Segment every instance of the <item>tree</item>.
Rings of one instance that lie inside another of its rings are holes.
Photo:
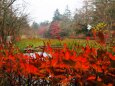
[[[73,25],[72,25],[76,34],[76,35],[81,34],[85,35],[85,37],[88,33],[87,26],[88,24],[92,25],[93,18],[92,14],[93,16],[94,7],[95,6],[91,5],[90,1],[86,0],[84,0],[83,4],[84,2],[84,4],[82,8],[80,9],[76,9],[76,12],[74,16]]]
[[[95,25],[101,22],[103,22],[107,24],[107,26],[103,29],[108,30],[109,37],[111,37],[108,41],[112,42],[110,41],[113,40],[114,36],[113,38],[113,35],[115,31],[114,27],[115,21],[115,1],[113,0],[92,0],[92,5],[96,6],[95,7],[95,10],[93,12],[94,16],[93,14],[93,24],[95,21]]]
[[[9,11],[12,15],[11,5],[17,0],[11,0],[13,1],[9,0],[10,1],[6,0],[1,0],[0,3],[0,36],[2,40],[0,41],[4,43],[6,40],[6,36],[5,36],[7,33],[6,26],[10,25],[7,23],[8,22],[7,19],[11,17],[8,16],[10,16]]]
[[[67,5],[64,13],[63,16],[64,17],[68,19],[71,19],[71,11],[69,9],[68,5]]]
[[[61,37],[65,37],[66,35],[66,37],[70,35],[72,31],[72,26],[71,28],[72,23],[71,19],[70,19],[67,17],[63,16],[61,21],[60,24],[61,32],[60,33]]]
[[[59,25],[59,21],[52,21],[50,26],[49,31],[51,35],[51,37],[55,38],[59,37],[60,28]]]
[[[56,11],[54,13],[53,21],[59,20],[57,21],[61,20],[61,15],[58,9],[56,9]]]
[[[80,9],[80,10],[77,10],[76,14],[74,15],[74,20],[73,20],[72,27],[73,27],[73,29],[75,31],[76,36],[80,34],[86,35],[87,34],[88,30],[87,30],[87,24],[88,24],[88,16],[84,13],[85,11],[83,11],[84,9],[83,7],[82,10]],[[82,12],[83,11],[83,12]]]
[[[115,22],[114,19],[115,21],[115,15],[114,17],[115,13],[115,1],[113,0],[92,0],[90,1],[91,5],[95,8],[92,10],[93,15],[92,16],[93,21],[92,22],[96,24],[102,22],[106,23],[110,25],[113,25],[111,24]],[[107,27],[110,28],[112,27]]]
[[[31,27],[34,29],[38,29],[39,28],[39,24],[35,22],[34,21]]]
[[[1,0],[0,3],[0,36],[2,40],[0,42],[4,43],[5,45],[7,37],[8,36],[12,36],[13,39],[15,39],[19,33],[22,27],[28,26],[27,17],[28,16],[20,12],[20,14],[19,12],[20,16],[17,16],[18,14],[19,9],[14,9],[13,7],[13,3],[17,0]]]
[[[43,21],[45,22],[41,22],[39,26],[38,33],[40,37],[48,37],[46,35],[49,28],[49,22],[47,21]]]
[[[70,35],[71,35],[72,31],[72,27],[71,26],[72,22],[71,11],[70,11],[68,6],[67,5],[64,13],[63,12],[62,18],[60,24],[61,31],[60,34],[61,37],[66,37]]]

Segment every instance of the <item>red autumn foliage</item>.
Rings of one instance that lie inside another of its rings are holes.
[[[61,37],[59,35],[60,30],[59,21],[53,21],[50,26],[50,32],[51,36],[55,38],[56,37],[57,38]]]
[[[114,81],[115,79],[115,68],[112,66],[115,59],[115,56],[111,53],[107,51],[102,49],[98,49],[92,48],[87,45],[86,47],[82,47],[82,52],[78,54],[77,51],[68,49],[67,45],[65,43],[64,46],[62,49],[55,49],[51,48],[49,43],[48,42],[47,47],[44,47],[44,51],[51,55],[52,56],[43,57],[43,55],[38,55],[36,52],[36,58],[32,58],[28,56],[26,56],[22,53],[18,52],[19,53],[14,53],[14,50],[16,50],[11,48],[13,47],[10,47],[10,50],[6,48],[0,47],[0,78],[2,78],[1,80],[8,83],[7,84],[8,86],[12,85],[14,86],[19,85],[19,86],[28,84],[28,86],[33,85],[38,85],[42,84],[43,85],[47,85],[49,84],[55,86],[56,84],[60,84],[61,85],[65,83],[69,84],[68,85],[72,84],[77,85],[83,85],[87,86],[92,85],[98,85],[98,83],[115,85]]]

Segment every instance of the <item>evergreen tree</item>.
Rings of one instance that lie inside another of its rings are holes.
[[[35,22],[34,21],[31,27],[34,29],[38,29],[39,28],[39,24]]]
[[[71,10],[70,12],[69,8],[67,4],[64,14],[64,18],[65,17],[69,19],[71,18]]]
[[[61,20],[61,15],[58,9],[56,9],[56,11],[54,13],[53,21],[57,21],[56,20],[58,21]]]

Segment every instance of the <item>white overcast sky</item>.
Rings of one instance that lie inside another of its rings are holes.
[[[61,14],[62,12],[62,15],[64,11],[67,5],[68,5],[69,9],[71,10],[72,14],[74,13],[76,8],[78,8],[78,9],[82,7],[83,4],[82,3],[83,0],[17,0],[17,2],[15,2],[15,6],[19,6],[17,5],[20,4],[20,7],[24,7],[25,8],[26,6],[25,12],[28,13],[29,13],[30,19],[30,20],[35,21],[38,23],[40,22],[47,21],[45,20],[51,21],[54,14],[54,11],[58,8]]]

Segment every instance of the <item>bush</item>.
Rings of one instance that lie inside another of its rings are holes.
[[[8,86],[27,85],[29,86],[34,85],[49,85],[53,86],[60,85],[83,85],[87,86],[92,85],[101,85],[110,84],[114,86],[115,85],[114,80],[115,82],[115,69],[113,65],[115,64],[115,56],[113,55],[115,52],[113,47],[112,53],[111,53],[104,49],[98,48],[92,48],[87,45],[84,47],[74,46],[74,49],[69,49],[66,44],[64,44],[62,49],[55,49],[51,48],[49,43],[46,45],[48,46],[43,48],[43,51],[46,52],[52,56],[43,57],[43,55],[40,55],[36,54],[36,58],[34,58],[27,56],[22,53],[19,52],[18,49],[11,46],[9,48],[5,48],[2,46],[0,46],[0,58],[1,56],[0,63],[0,85],[4,86],[4,85]],[[75,50],[76,48],[82,50],[79,53]]]

